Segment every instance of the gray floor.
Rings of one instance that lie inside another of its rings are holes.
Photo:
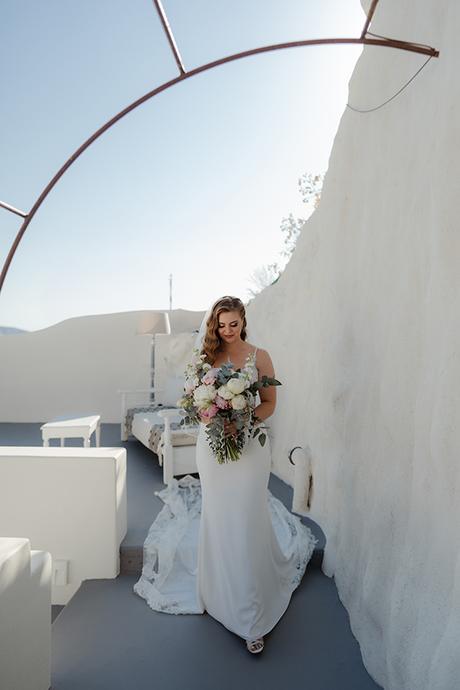
[[[112,580],[86,580],[66,607],[53,607],[52,646],[52,690],[133,690],[156,687],[166,690],[187,689],[272,689],[287,685],[298,690],[370,690],[380,687],[370,677],[363,666],[358,644],[350,629],[348,615],[338,597],[334,581],[323,574],[320,568],[324,536],[319,526],[307,518],[302,518],[319,540],[302,582],[293,595],[289,608],[266,639],[266,647],[260,655],[249,655],[242,640],[208,615],[171,615],[154,611],[131,590],[138,577],[125,575]],[[102,425],[102,446],[125,446],[128,450],[128,532],[121,548],[141,546],[150,525],[164,503],[153,492],[163,488],[161,472],[152,454],[137,441],[119,442],[119,425]],[[0,423],[0,445],[41,445],[39,424]],[[291,489],[272,474],[268,488],[290,508],[292,494]],[[69,440],[66,445],[82,445],[78,440]]]

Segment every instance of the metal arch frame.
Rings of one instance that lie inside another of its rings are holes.
[[[177,84],[191,77],[229,62],[262,53],[291,48],[313,45],[336,44],[357,44],[387,47],[438,57],[439,51],[427,45],[383,37],[379,39],[367,38],[368,29],[376,9],[379,0],[372,0],[360,38],[327,38],[303,40],[269,45],[248,50],[224,57],[191,70],[186,71],[164,10],[160,0],[153,0],[172,52],[179,70],[178,76],[162,84],[130,104],[109,120],[95,132],[72,154],[49,182],[36,200],[29,212],[24,212],[0,200],[0,207],[24,218],[23,222],[13,242],[7,257],[4,263],[0,277],[0,293],[11,263],[20,242],[31,221],[47,196],[65,172],[88,147],[108,129],[124,116],[151,98]]]

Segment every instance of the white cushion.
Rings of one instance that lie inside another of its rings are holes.
[[[168,377],[165,382],[164,389],[162,394],[162,398],[161,402],[166,405],[176,406],[179,399],[183,396],[184,392],[184,377]]]

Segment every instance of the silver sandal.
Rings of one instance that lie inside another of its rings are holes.
[[[253,653],[253,654],[261,652],[264,648],[264,639],[263,637],[253,640],[249,641],[246,641],[246,645],[249,652]]]

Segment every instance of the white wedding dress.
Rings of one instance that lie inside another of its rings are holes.
[[[174,479],[166,489],[155,493],[166,503],[150,528],[144,544],[144,558],[142,574],[133,591],[144,598],[152,609],[173,614],[201,614],[206,611],[229,630],[246,640],[252,640],[265,635],[274,627],[288,607],[292,593],[301,581],[317,540],[309,529],[268,490],[271,460],[269,439],[263,448],[257,439],[250,439],[238,460],[219,464],[209,448],[205,425],[201,424],[197,440],[196,457],[200,480],[188,475],[178,480]],[[253,353],[253,380],[258,377]]]

